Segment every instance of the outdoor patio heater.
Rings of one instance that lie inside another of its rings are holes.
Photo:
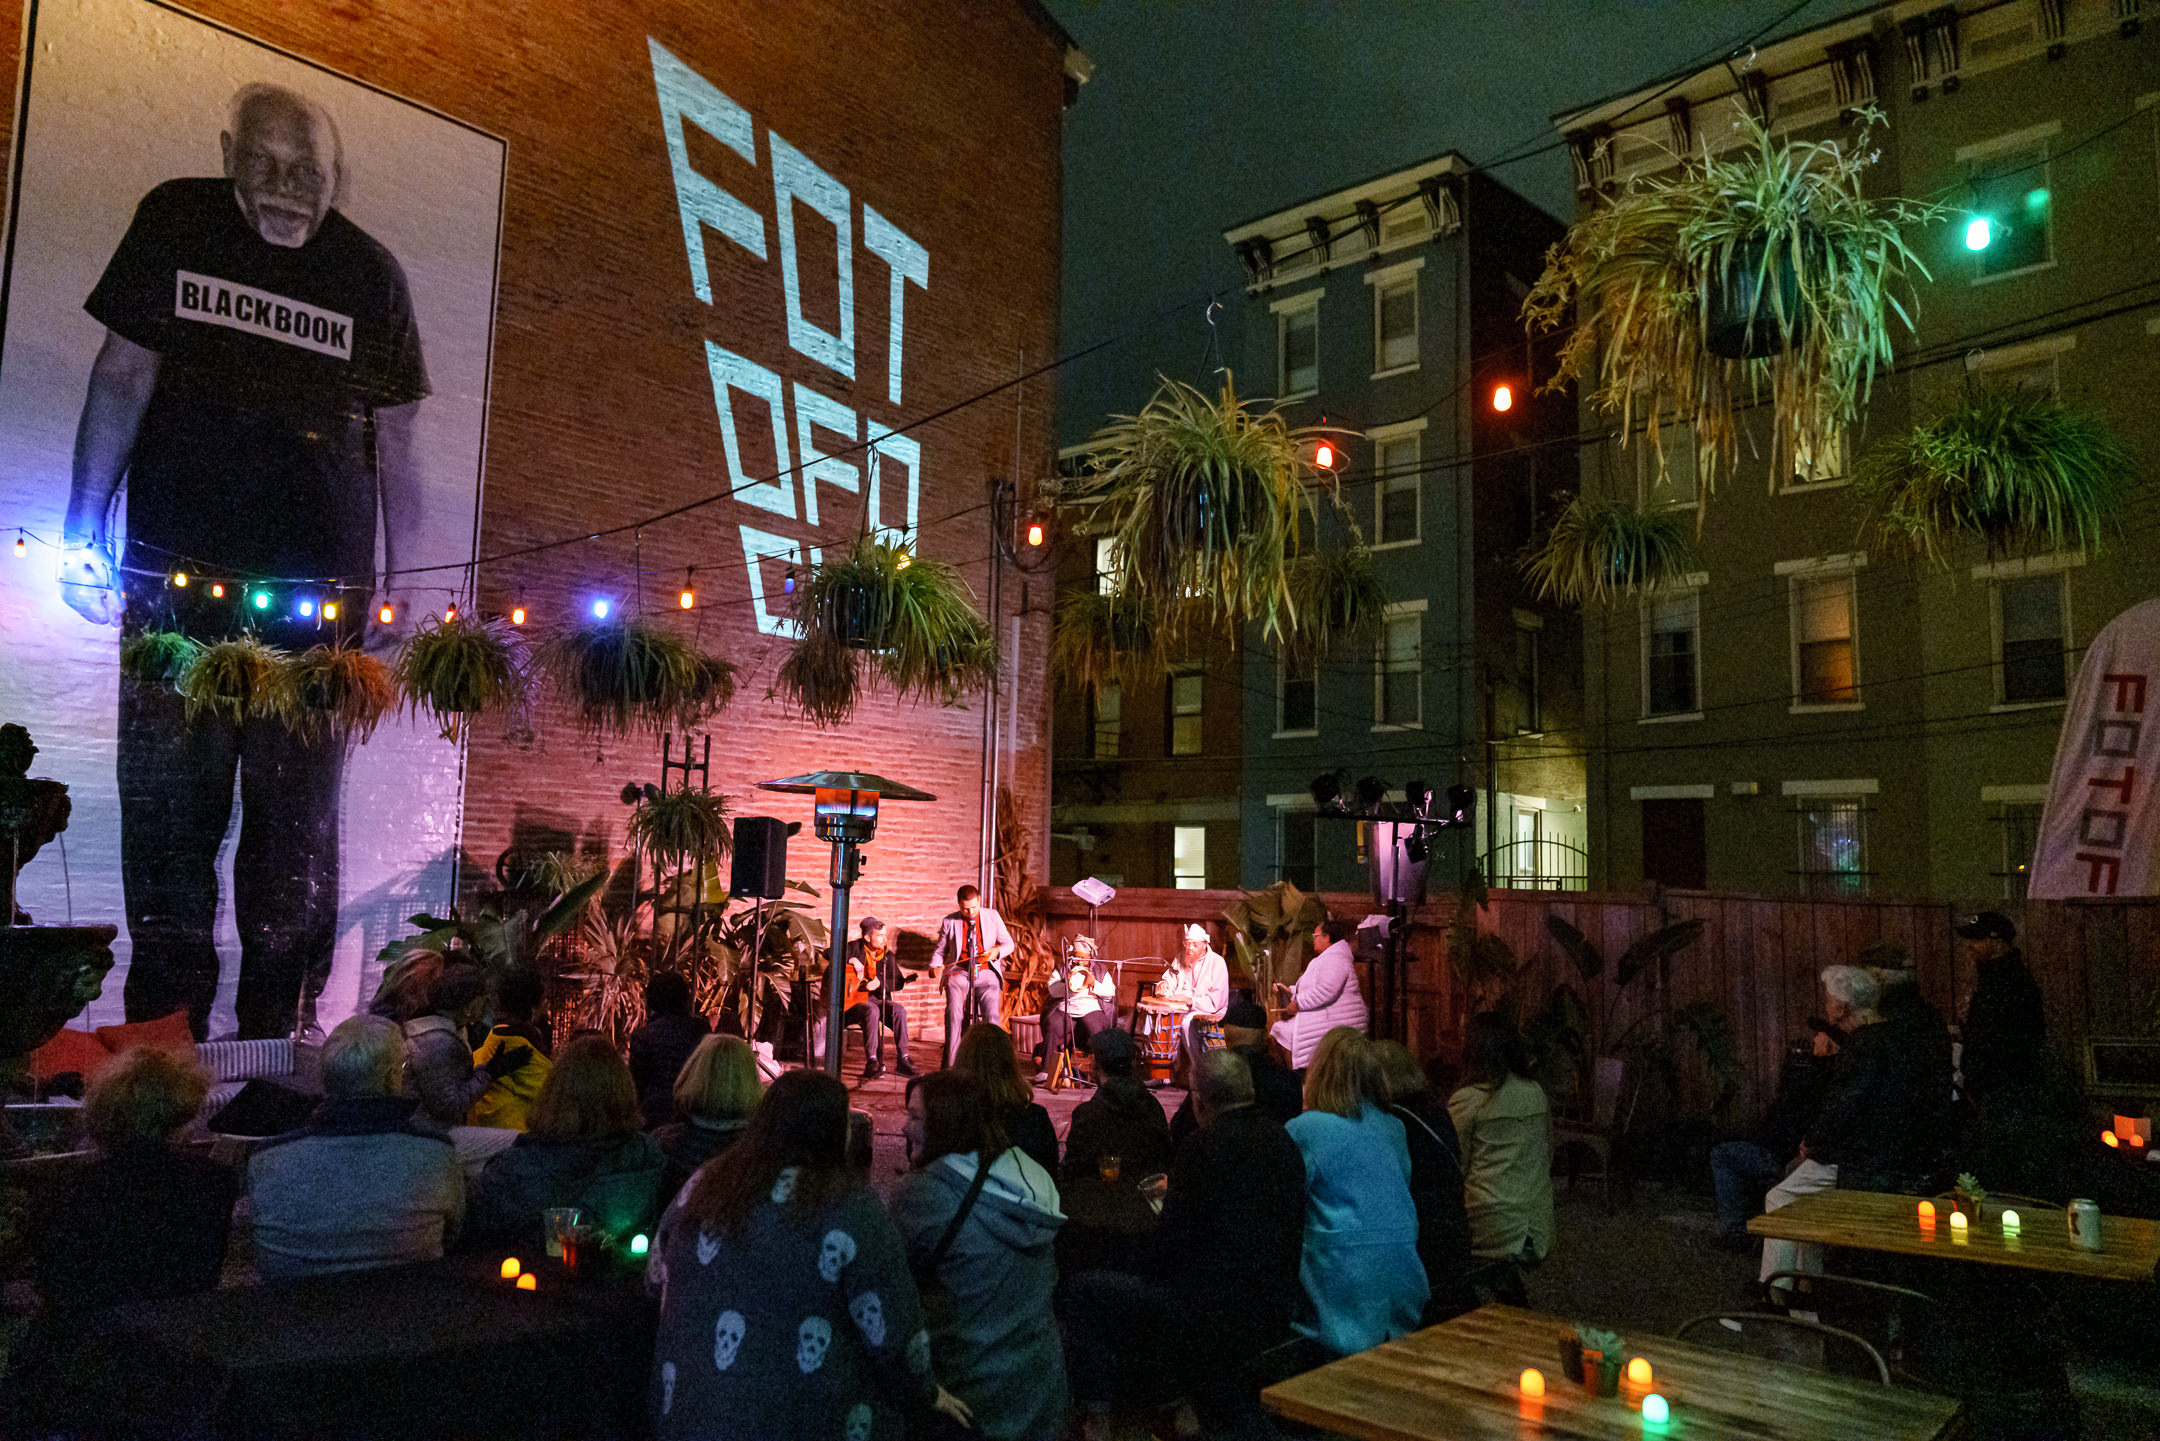
[[[874,837],[880,800],[934,801],[936,796],[876,775],[856,772],[818,772],[758,783],[761,789],[814,796],[814,836],[833,845],[830,881],[832,896],[827,984],[827,1028],[825,1070],[837,1079],[841,1072],[843,988],[841,981],[849,912],[849,892],[863,864],[857,848]]]

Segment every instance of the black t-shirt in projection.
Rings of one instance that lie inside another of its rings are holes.
[[[273,247],[247,221],[227,179],[178,179],[158,185],[145,199],[84,308],[108,329],[162,357],[127,473],[129,565],[162,572],[184,564],[235,579],[351,577],[364,588],[374,565],[378,487],[366,423],[372,409],[417,401],[430,391],[404,273],[391,253],[333,208],[304,247]]]

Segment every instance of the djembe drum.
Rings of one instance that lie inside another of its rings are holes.
[[[1143,997],[1136,1004],[1135,1037],[1138,1044],[1140,1078],[1144,1081],[1167,1081],[1171,1079],[1177,1051],[1176,1036],[1185,1014],[1183,1007],[1178,1003]]]

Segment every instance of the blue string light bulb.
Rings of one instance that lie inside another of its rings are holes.
[[[599,598],[592,601],[590,608],[594,618],[603,620],[607,618],[611,609],[611,602],[604,598]]]

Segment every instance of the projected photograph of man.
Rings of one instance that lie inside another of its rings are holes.
[[[430,387],[418,320],[399,260],[337,208],[345,164],[337,118],[319,102],[276,83],[247,83],[231,96],[217,144],[223,173],[168,179],[145,194],[83,308],[104,329],[77,427],[59,578],[66,604],[93,624],[174,630],[208,643],[246,632],[286,649],[367,642],[379,537],[389,572],[414,551],[422,513],[413,432]],[[124,901],[133,949],[124,992],[130,1021],[186,1009],[200,1038],[219,988],[217,861],[238,789],[241,820],[233,862],[233,908],[241,942],[236,1014],[240,1037],[279,1037],[310,1027],[333,953],[339,900],[339,804],[346,748],[336,737],[302,737],[273,717],[189,709],[167,685],[121,677],[116,750]]]

